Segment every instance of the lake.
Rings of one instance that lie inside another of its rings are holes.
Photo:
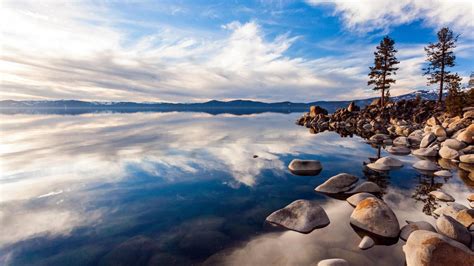
[[[353,208],[345,201],[314,192],[314,188],[332,176],[344,172],[356,175],[361,179],[375,182],[383,189],[383,199],[395,212],[402,227],[406,220],[435,222],[430,211],[445,204],[428,197],[430,191],[441,188],[453,196],[459,204],[469,205],[466,198],[474,186],[465,173],[453,167],[454,176],[450,178],[430,177],[417,172],[410,166],[419,159],[412,156],[394,156],[404,162],[404,167],[383,175],[367,170],[364,164],[377,157],[379,150],[358,137],[341,137],[332,131],[312,135],[307,128],[294,125],[301,113],[267,113],[242,115],[175,112],[163,113],[154,112],[116,113],[109,112],[72,115],[48,114],[0,114],[0,222],[0,265],[186,265],[195,264],[218,265],[316,265],[319,260],[337,257],[343,258],[355,265],[404,265],[403,241],[374,247],[364,251],[357,248],[361,238],[348,222]],[[329,216],[330,225],[307,234],[275,229],[264,222],[270,213],[298,199],[317,200]],[[287,165],[294,158],[319,160],[324,167],[318,176],[295,176],[288,171]],[[381,156],[389,155],[382,147]]]

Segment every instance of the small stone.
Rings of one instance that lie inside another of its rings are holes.
[[[428,194],[439,200],[449,202],[454,202],[455,200],[452,196],[442,191],[432,191]]]
[[[403,163],[399,160],[395,158],[388,156],[387,157],[383,157],[379,159],[374,163],[379,164],[385,165],[391,168],[395,168],[403,166]]]
[[[316,160],[305,160],[295,159],[290,162],[290,163],[288,167],[290,171],[291,172],[296,175],[308,176],[311,175],[316,175],[320,173],[322,169],[322,166],[320,162]]]
[[[426,160],[421,160],[412,165],[414,168],[419,170],[430,171],[434,171],[438,170],[438,166],[434,163],[430,161]]]
[[[362,250],[365,250],[370,248],[374,246],[375,244],[374,240],[368,236],[364,236],[361,241],[358,247]]]
[[[436,176],[443,177],[452,177],[452,173],[450,171],[446,170],[439,170],[441,171],[437,171],[433,174]]]
[[[400,238],[405,241],[408,239],[410,234],[417,230],[425,230],[429,231],[436,232],[436,229],[429,223],[425,221],[419,221],[415,222],[407,221],[406,220],[407,224],[401,228],[400,234]]]
[[[327,259],[319,261],[320,262],[316,265],[319,266],[349,266],[349,264],[346,260],[339,258],[334,258],[330,259]]]
[[[408,139],[407,137],[401,136],[396,138],[393,141],[393,145],[398,146],[409,146]]]
[[[437,136],[435,137],[445,138],[447,134],[445,129],[441,126],[438,125],[438,126],[433,127],[432,133],[433,133]]]
[[[369,138],[370,142],[375,143],[383,143],[384,139],[385,140],[391,139],[389,138],[391,137],[385,134],[376,134]]]
[[[278,225],[291,230],[303,233],[308,233],[312,231],[317,228],[321,228],[327,226],[330,222],[328,217],[326,213],[323,208],[318,205],[315,201],[301,200],[296,200],[288,205],[282,209],[276,211],[269,215],[266,219],[267,222]]]
[[[349,192],[354,193],[359,193],[363,192],[372,193],[380,193],[381,191],[381,189],[376,183],[368,181],[366,181],[358,185],[351,191]]]
[[[461,155],[459,158],[460,161],[464,163],[470,164],[474,164],[474,154],[468,154],[464,155]]]
[[[381,172],[390,170],[390,167],[386,165],[374,163],[371,163],[367,164],[367,167],[371,169],[372,170],[377,171],[381,171]]]
[[[460,223],[453,218],[449,216],[445,215],[441,215],[436,221],[436,225],[438,232],[467,246],[471,243],[471,236],[468,230]]]
[[[361,192],[363,193],[358,193],[351,196],[346,199],[346,200],[350,205],[354,207],[361,201],[367,198],[371,197],[375,197],[374,195],[366,192]]]
[[[358,177],[346,173],[342,173],[328,179],[322,184],[315,188],[316,191],[319,192],[331,194],[335,194],[344,192],[349,191],[352,187],[352,185],[358,181]]]

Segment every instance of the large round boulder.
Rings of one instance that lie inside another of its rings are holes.
[[[324,183],[315,188],[315,191],[330,194],[335,194],[345,192],[350,190],[354,184],[358,181],[358,177],[345,173],[341,173],[339,174],[334,176],[325,181]]]
[[[305,160],[295,159],[290,162],[290,163],[288,167],[291,173],[296,174],[294,175],[311,176],[316,175],[320,173],[322,169],[322,166],[320,162],[316,160]]]
[[[388,156],[380,158],[374,163],[378,164],[385,165],[391,168],[395,168],[402,167],[403,165],[403,163],[399,160],[395,158]]]
[[[393,238],[398,237],[400,229],[399,224],[397,218],[393,212],[387,204],[381,200],[373,197],[369,197],[361,201],[357,204],[350,217],[350,223],[354,226],[361,229],[382,237]]]
[[[303,233],[308,233],[312,231],[317,228],[321,228],[327,226],[330,222],[328,217],[326,213],[323,208],[318,205],[315,201],[301,200],[296,200],[288,205],[282,209],[276,211],[269,215],[266,219],[266,221],[272,224],[278,225],[291,230]]]
[[[381,191],[381,189],[376,183],[368,181],[366,181],[358,185],[352,190],[351,189],[350,193],[359,193],[363,192],[372,193],[380,193]]]
[[[374,195],[366,192],[362,192],[353,195],[347,198],[346,200],[350,205],[354,207],[357,206],[358,203],[363,200],[370,197],[375,197]]]
[[[393,145],[398,146],[409,146],[408,138],[403,136],[402,136],[395,138],[393,141]]]
[[[371,136],[369,140],[370,142],[375,143],[382,143],[386,140],[389,140],[390,138],[391,137],[385,134],[376,134],[372,136]]]
[[[465,227],[467,228],[471,227],[474,223],[474,209],[464,209],[458,212],[454,218]]]
[[[390,170],[390,167],[386,165],[382,164],[373,163],[369,163],[368,165],[367,163],[367,167],[372,170],[382,172]]]
[[[412,165],[414,168],[419,170],[428,171],[434,171],[438,170],[438,166],[434,163],[430,161],[426,160],[421,160]]]
[[[410,148],[409,148],[405,146],[391,146],[386,149],[389,153],[397,155],[406,155],[410,154],[411,151]]]
[[[450,203],[450,205],[443,206],[438,208],[433,211],[433,214],[436,216],[447,215],[447,216],[456,217],[456,216],[458,212],[468,208],[465,206],[461,204],[457,203],[453,202],[455,203]]]
[[[436,157],[438,154],[438,149],[435,147],[429,147],[425,148],[420,148],[412,151],[412,154],[415,155],[425,157]]]
[[[400,238],[405,241],[409,238],[410,234],[417,230],[425,230],[429,231],[436,232],[436,229],[429,223],[425,221],[420,221],[414,222],[410,221],[406,221],[407,223],[406,225],[401,228],[400,234]]]
[[[471,243],[471,235],[467,228],[453,218],[449,216],[445,215],[441,215],[436,221],[436,226],[439,233],[444,235],[463,244],[467,246]]]
[[[406,243],[403,247],[403,251],[405,254],[406,264],[409,266],[444,266],[448,265],[465,266],[470,266],[474,265],[474,252],[462,244],[449,238],[437,233],[424,230],[417,230],[410,235]]]
[[[468,144],[472,144],[474,142],[472,141],[473,135],[468,131],[466,130],[457,135],[456,139],[460,141],[462,141]]]

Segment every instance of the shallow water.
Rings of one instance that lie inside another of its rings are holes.
[[[315,265],[321,259],[340,257],[358,265],[403,265],[402,240],[390,246],[379,245],[364,251],[358,249],[360,237],[349,224],[349,217],[353,209],[346,201],[331,198],[314,192],[314,188],[335,174],[346,172],[377,183],[383,188],[383,198],[395,212],[401,226],[408,220],[424,220],[434,223],[430,211],[444,204],[428,198],[429,191],[441,188],[456,198],[456,202],[467,205],[466,195],[473,191],[471,183],[455,168],[453,178],[446,179],[423,176],[410,166],[419,159],[412,156],[395,156],[404,162],[404,167],[390,172],[388,176],[378,175],[364,168],[364,163],[377,156],[378,151],[356,136],[343,138],[334,133],[309,134],[308,129],[293,124],[299,113],[285,114],[267,113],[241,116],[194,113],[92,113],[77,115],[62,115],[30,114],[0,115],[0,222],[0,265],[102,265],[137,264],[181,265],[194,264],[273,265]],[[297,199],[317,200],[326,211],[331,221],[330,225],[306,235],[290,231],[275,230],[264,223],[265,216]],[[323,171],[317,176],[295,176],[288,172],[287,165],[294,158],[316,159],[322,161]],[[381,156],[389,155],[382,149]]]

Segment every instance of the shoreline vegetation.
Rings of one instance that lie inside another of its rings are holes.
[[[418,97],[414,99],[395,101],[390,100],[390,84],[395,83],[396,66],[399,62],[395,56],[397,51],[394,47],[395,42],[387,35],[376,48],[374,64],[370,69],[368,85],[374,85],[374,90],[381,92],[381,96],[362,109],[352,101],[347,107],[338,109],[331,114],[321,106],[311,106],[309,111],[296,120],[296,124],[309,128],[311,133],[316,134],[326,131],[336,132],[343,137],[357,135],[379,149],[383,147],[387,152],[399,156],[412,154],[420,159],[411,166],[420,174],[429,176],[450,177],[453,169],[461,169],[467,173],[467,184],[474,184],[474,80],[471,74],[470,89],[461,89],[459,74],[451,74],[446,68],[454,66],[455,57],[453,51],[458,37],[449,28],[442,28],[438,33],[438,42],[429,44],[426,48],[428,64],[424,70],[430,84],[439,84],[438,101],[425,100]],[[401,229],[398,218],[380,195],[381,188],[375,182],[365,181],[360,184],[358,177],[345,173],[341,173],[330,178],[314,189],[317,192],[338,199],[346,200],[354,209],[349,218],[350,225],[361,235],[360,249],[365,250],[377,245],[389,245],[397,242],[399,238],[407,243],[402,247],[407,265],[474,265],[474,194],[470,194],[467,199],[470,203],[470,208],[455,201],[454,197],[441,190],[430,191],[428,196],[448,203],[433,211],[433,215],[436,219],[435,226],[425,221],[407,221]],[[319,228],[327,226],[330,222],[325,211],[315,202],[304,200],[297,200],[267,217],[266,221],[271,224],[302,233],[308,233]],[[364,166],[371,171],[387,176],[389,171],[403,166],[403,162],[394,157],[389,156],[380,158],[380,151],[378,157]],[[323,167],[318,160],[304,160],[294,159],[289,166],[290,172],[297,175],[318,175]],[[317,265],[348,265],[351,263],[339,257],[320,261]],[[445,84],[448,91],[445,101],[443,99]]]

